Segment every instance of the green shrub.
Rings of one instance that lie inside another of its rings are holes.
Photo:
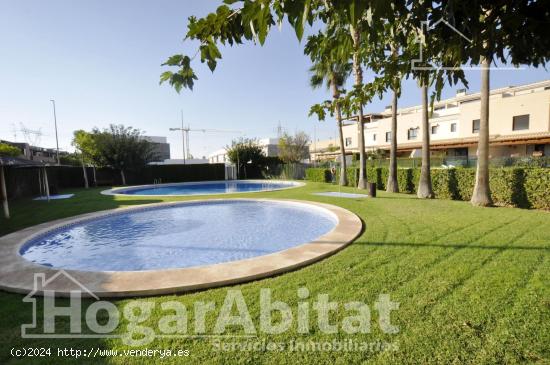
[[[414,193],[415,191],[415,185],[413,181],[413,170],[415,169],[409,168],[401,168],[397,170],[397,174],[399,191],[403,193]]]
[[[512,206],[524,208],[550,209],[550,168],[525,168],[514,167],[510,168],[490,168],[490,185],[493,201],[498,205]],[[457,168],[455,169],[432,169],[432,185],[437,198],[444,199],[462,200],[467,201],[471,199],[475,182],[475,168]],[[417,188],[420,175],[420,168],[398,168],[398,183],[400,192],[407,193],[414,193]],[[367,172],[367,181],[376,183],[377,189],[384,190],[387,182],[388,171],[387,167],[368,167]],[[330,170],[322,168],[306,169],[306,179],[311,181],[324,182],[331,182]],[[358,178],[358,168],[347,168],[348,186],[355,186]]]
[[[331,182],[331,173],[329,169],[323,168],[308,168],[305,173],[306,177],[305,176],[306,180],[314,182]]]
[[[387,186],[388,179],[389,173],[389,168],[383,167],[384,168],[379,168],[380,170],[380,176],[381,186],[378,188],[381,190],[386,190]]]
[[[545,209],[550,210],[550,168],[526,168],[524,171],[525,175],[524,186],[531,207],[539,209]]]
[[[437,198],[444,199],[458,199],[457,183],[454,169],[431,169],[432,187],[435,194]]]
[[[524,181],[525,180],[523,168],[496,168],[490,170],[490,187],[493,200],[495,204],[507,206],[527,207],[529,206],[527,196],[525,192]]]
[[[456,199],[460,200],[469,201],[471,198],[473,192],[475,181],[475,169],[467,168],[456,168],[454,173],[456,180],[456,184],[457,194]]]

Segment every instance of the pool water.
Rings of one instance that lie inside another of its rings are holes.
[[[334,214],[325,209],[302,203],[278,201],[244,200],[214,200],[216,201],[184,202],[173,205],[152,207],[117,213],[73,224],[47,232],[32,239],[22,246],[20,253],[25,259],[49,267],[87,271],[135,271],[193,267],[245,259],[277,252],[309,242],[331,231],[338,222]]]
[[[205,182],[183,183],[172,184],[150,185],[145,186],[124,188],[111,190],[108,194],[143,195],[151,196],[160,195],[189,195],[220,194],[245,192],[268,191],[289,188],[299,186],[298,183],[290,181],[218,181],[214,182]]]

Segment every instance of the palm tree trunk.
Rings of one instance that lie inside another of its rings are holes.
[[[417,198],[428,198],[430,199],[435,197],[432,188],[430,165],[430,143],[428,109],[428,99],[427,92],[428,90],[426,82],[422,82],[421,88],[422,96],[422,162],[420,179],[417,194]]]
[[[364,133],[363,106],[360,102],[359,108],[359,112],[357,120],[358,136],[359,162],[360,162],[359,171],[359,175],[357,187],[359,189],[366,189],[367,186],[365,144]],[[359,56],[360,44],[360,34],[358,28],[351,26],[350,28],[354,47],[353,62],[353,66],[355,77],[355,87],[361,87],[363,82],[362,68],[361,68]]]
[[[489,107],[490,85],[490,59],[484,56],[481,61],[481,100],[480,123],[479,137],[477,153],[477,164],[475,185],[471,200],[471,203],[476,206],[491,206],[493,203],[491,197],[489,182]]]
[[[390,154],[390,159],[388,179],[387,184],[386,191],[389,192],[398,193],[399,191],[397,175],[397,161],[396,157],[397,149],[397,106],[398,100],[397,91],[393,89],[392,110],[391,137]]]

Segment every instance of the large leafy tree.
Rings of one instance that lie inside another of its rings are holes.
[[[92,157],[96,164],[100,166],[107,166],[119,170],[121,175],[122,184],[126,186],[126,178],[125,171],[141,167],[154,159],[153,145],[145,139],[141,138],[142,132],[138,129],[112,124],[106,129],[100,130],[96,128],[92,132],[92,137],[97,153]]]
[[[285,163],[298,163],[308,158],[309,156],[309,150],[310,138],[306,133],[302,131],[298,131],[293,135],[285,132],[279,139],[278,144],[279,153],[278,154],[279,158]]]
[[[94,160],[98,158],[99,153],[92,134],[87,132],[83,130],[77,130],[73,132],[73,136],[72,145],[76,148],[77,152],[83,171],[83,175],[85,183],[85,188],[89,188],[89,183],[86,168],[87,165],[92,164]]]
[[[246,179],[247,176],[247,166],[257,167],[261,168],[264,164],[266,156],[265,155],[262,148],[256,139],[244,138],[240,138],[232,141],[231,145],[226,147],[226,151],[229,161],[237,166],[238,178],[241,178],[241,171],[243,171]]]
[[[346,60],[339,59],[334,52],[338,38],[330,38],[325,32],[320,32],[316,35],[308,37],[308,41],[305,47],[305,53],[309,55],[313,63],[309,71],[311,72],[310,84],[312,88],[318,88],[324,85],[332,92],[332,102],[328,101],[322,104],[317,104],[311,107],[310,114],[316,113],[320,120],[325,120],[326,110],[330,112],[331,116],[335,114],[336,118],[339,138],[340,160],[340,173],[339,184],[343,186],[347,185],[346,158],[342,124],[341,96],[345,82],[351,72],[351,64]]]

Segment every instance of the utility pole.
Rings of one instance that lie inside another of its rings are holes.
[[[54,123],[55,127],[56,145],[56,155],[57,165],[60,165],[59,152],[58,133],[57,126],[56,113],[56,109],[55,100],[51,99],[50,101],[51,101],[53,105]]]

